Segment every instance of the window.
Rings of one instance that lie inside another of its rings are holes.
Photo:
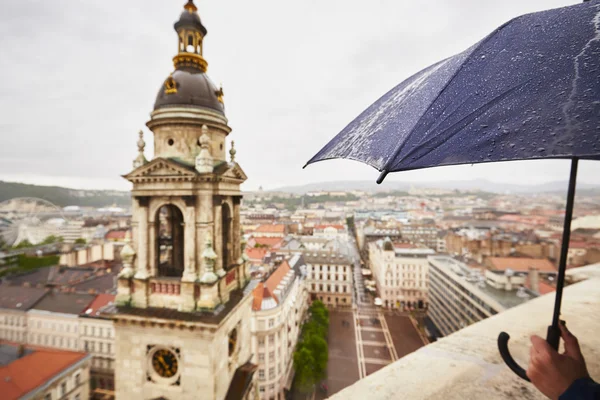
[[[49,393],[44,396],[44,400],[52,400],[52,395],[53,394]]]
[[[260,337],[258,340],[259,347],[260,346],[264,346],[265,342],[265,338],[264,337]]]
[[[265,357],[264,353],[259,353],[259,358],[258,356],[259,362],[264,362],[265,358]]]
[[[272,352],[269,352],[269,361],[274,361],[275,356],[275,352],[274,351],[270,351]]]
[[[67,389],[66,382],[62,382],[64,383],[61,383],[59,392],[61,397],[65,396]]]
[[[260,368],[262,369],[259,369],[259,378],[260,380],[264,380],[265,378],[265,373],[264,369]]]
[[[269,367],[269,379],[271,379],[275,378],[275,367],[271,367],[270,369]]]
[[[75,377],[75,385],[78,386],[80,385],[81,381],[81,375],[80,373],[76,373],[74,379]]]
[[[81,400],[80,395],[81,394],[77,394],[74,398],[74,400]]]
[[[269,328],[270,328],[274,326],[274,319],[269,319],[268,324]]]

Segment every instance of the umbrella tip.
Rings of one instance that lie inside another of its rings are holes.
[[[379,184],[381,184],[385,178],[387,176],[388,172],[387,170],[383,170],[377,179],[376,183]]]

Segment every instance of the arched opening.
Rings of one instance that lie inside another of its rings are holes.
[[[223,268],[227,270],[232,262],[231,254],[232,244],[232,239],[231,235],[232,231],[231,227],[232,221],[231,212],[229,207],[225,202],[222,206],[222,256]]]
[[[169,277],[182,277],[184,266],[183,260],[184,252],[184,224],[182,212],[174,205],[168,204],[161,207],[157,212],[155,220],[157,236],[156,244],[157,248],[156,252],[157,256],[158,276]]]
[[[192,35],[189,35],[188,37],[188,41],[186,51],[192,53],[194,52],[194,40]]]

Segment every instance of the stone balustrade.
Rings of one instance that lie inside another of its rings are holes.
[[[443,399],[447,400],[484,399],[488,400],[513,398],[518,399],[545,399],[533,385],[519,378],[504,364],[497,350],[497,339],[499,332],[505,331],[511,335],[509,347],[514,358],[525,368],[529,359],[530,335],[535,334],[545,337],[547,327],[551,321],[555,293],[550,293],[479,322],[424,347],[346,388],[329,398],[338,400],[389,399]],[[590,270],[588,279],[565,288],[562,307],[562,317],[571,331],[578,337],[591,374],[594,379],[600,380],[600,296],[600,263]]]

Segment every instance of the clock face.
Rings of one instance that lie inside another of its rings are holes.
[[[155,371],[158,375],[164,378],[171,378],[177,373],[178,369],[178,363],[176,354],[169,350],[165,349],[159,349],[153,354],[152,359],[152,364]]]

